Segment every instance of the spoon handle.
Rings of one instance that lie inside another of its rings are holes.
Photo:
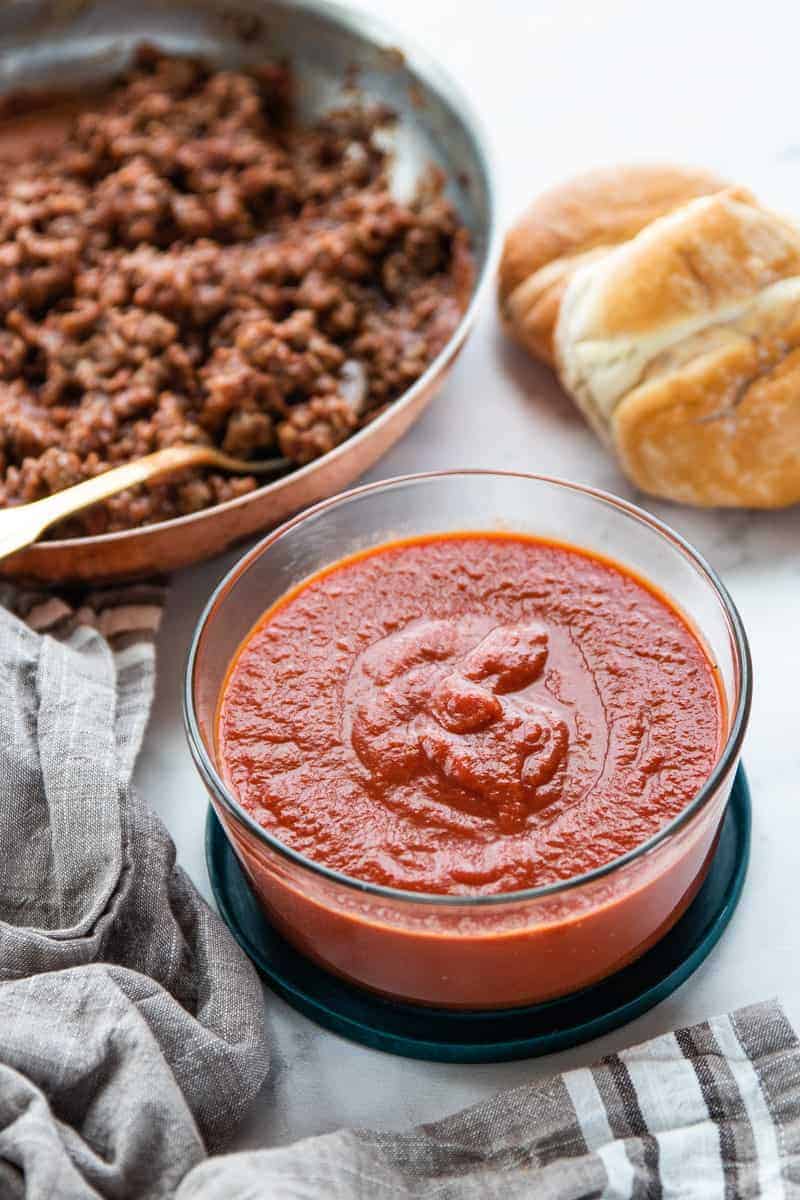
[[[165,448],[81,482],[40,500],[0,510],[0,560],[36,541],[43,531],[53,524],[124,490],[166,473],[202,462],[205,456],[203,446],[175,446]]]

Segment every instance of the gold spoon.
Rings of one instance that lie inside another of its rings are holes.
[[[249,461],[231,457],[212,447],[198,445],[168,447],[110,470],[34,502],[0,510],[0,560],[34,543],[49,526],[126,489],[175,471],[194,466],[213,466],[225,471],[243,474],[274,474],[290,464],[285,458]]]

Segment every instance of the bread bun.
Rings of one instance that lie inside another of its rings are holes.
[[[604,255],[610,249],[631,238],[655,219],[667,214],[693,198],[723,189],[727,184],[709,172],[665,166],[630,166],[595,170],[543,193],[507,234],[500,267],[498,296],[501,315],[507,329],[531,354],[549,363],[553,363],[553,334],[563,293],[575,269]]]
[[[800,501],[800,227],[764,208],[746,190],[730,189],[692,201],[650,223],[630,240],[575,270],[563,292],[555,337],[557,367],[561,380],[599,434],[614,448],[626,473],[641,489],[655,495],[697,505],[776,507]]]

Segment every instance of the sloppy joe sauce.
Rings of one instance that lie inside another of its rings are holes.
[[[615,564],[574,548],[517,535],[466,533],[390,543],[343,560],[299,585],[266,613],[239,648],[224,687],[218,715],[218,754],[225,780],[244,808],[271,834],[306,857],[360,880],[431,894],[492,894],[543,885],[585,873],[638,846],[683,809],[706,780],[719,753],[725,715],[714,667],[689,625],[661,594]]]

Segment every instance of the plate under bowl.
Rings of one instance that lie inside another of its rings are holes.
[[[718,941],[736,909],[747,870],[750,847],[751,800],[745,773],[740,765],[731,792],[712,863],[699,893],[678,923],[641,958],[601,983],[566,997],[526,1007],[488,1011],[447,1011],[388,1000],[346,983],[303,957],[271,926],[258,903],[211,806],[206,823],[206,858],[212,889],[222,918],[271,988],[295,1008],[325,1028],[373,1048],[408,1057],[442,1062],[488,1062],[540,1056],[585,1042],[629,1022],[667,997],[699,967]]]
[[[68,4],[42,4],[40,0],[21,0],[0,8],[0,93],[21,90],[61,91],[103,84],[123,70],[137,45],[145,41],[176,53],[196,54],[222,67],[241,67],[269,59],[290,60],[298,78],[298,107],[301,118],[311,118],[347,99],[345,85],[355,80],[365,100],[387,103],[399,117],[392,148],[395,188],[407,191],[430,162],[440,165],[449,181],[448,193],[470,233],[476,268],[471,301],[452,337],[421,378],[375,421],[323,457],[247,495],[191,515],[120,533],[40,543],[0,563],[0,575],[52,582],[106,581],[168,571],[215,555],[240,540],[278,524],[293,512],[343,489],[368,469],[409,429],[442,384],[473,322],[478,296],[490,276],[494,257],[494,199],[485,149],[465,97],[425,54],[371,16],[322,0],[139,0],[75,0]]]

